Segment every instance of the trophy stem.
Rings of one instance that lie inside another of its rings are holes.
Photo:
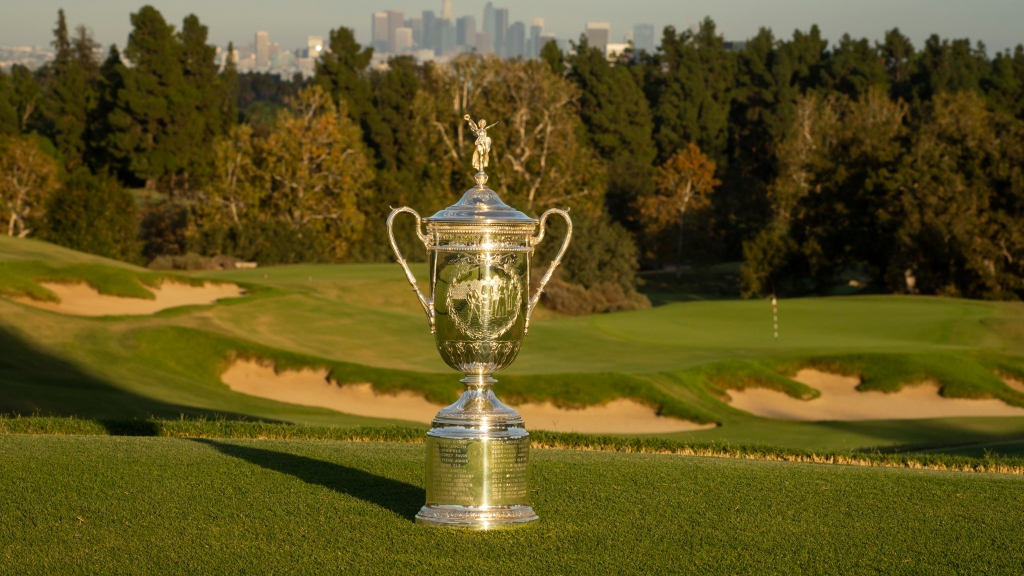
[[[482,391],[492,389],[497,380],[493,378],[491,374],[466,374],[466,377],[460,380],[466,387],[468,389]]]

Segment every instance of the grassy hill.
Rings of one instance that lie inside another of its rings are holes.
[[[679,301],[662,296],[663,305],[643,311],[575,318],[541,311],[515,365],[498,376],[498,396],[519,400],[550,400],[563,405],[586,406],[625,395],[659,407],[662,413],[722,424],[716,429],[667,435],[676,439],[774,445],[823,450],[905,447],[928,448],[981,444],[1016,454],[1011,440],[1024,438],[1024,418],[949,418],[928,420],[806,423],[760,419],[730,407],[719,399],[724,389],[754,385],[772,387],[800,397],[808,389],[786,377],[804,365],[861,375],[866,388],[893,390],[905,383],[935,378],[950,396],[991,396],[1024,406],[1024,395],[1005,386],[995,372],[1024,375],[1024,304],[922,297],[858,296],[782,300],[779,306],[780,338],[773,338],[770,305],[763,301],[695,300]],[[215,416],[343,426],[394,423],[255,398],[230,391],[218,378],[233,356],[243,354],[275,360],[279,368],[313,366],[329,368],[341,382],[372,382],[378,390],[410,388],[441,404],[459,394],[458,377],[440,361],[422,314],[397,265],[306,265],[186,274],[186,280],[214,279],[242,283],[251,295],[213,305],[172,309],[152,316],[90,319],[52,313],[0,298],[0,413],[72,415],[91,418]],[[40,277],[78,278],[103,285],[109,293],[125,295],[145,285],[152,272],[35,241],[1,237],[0,266],[8,272],[0,283],[29,291]]]

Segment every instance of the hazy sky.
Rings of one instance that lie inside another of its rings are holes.
[[[681,29],[696,24],[705,16],[712,17],[728,40],[742,40],[755,34],[760,26],[770,27],[777,36],[790,36],[795,28],[804,30],[817,23],[828,40],[835,42],[843,33],[879,40],[887,28],[898,27],[919,46],[932,32],[947,38],[965,38],[986,43],[989,54],[1024,43],[1024,0],[729,0],[517,0],[500,0],[494,5],[510,8],[510,21],[523,20],[528,26],[533,17],[544,17],[547,30],[562,38],[577,38],[587,21],[610,21],[613,41],[620,41],[634,23],[653,23],[658,31],[669,23]],[[429,8],[440,14],[441,1],[399,0],[159,0],[152,3],[169,21],[179,25],[183,17],[194,12],[210,29],[211,42],[225,46],[230,39],[241,45],[252,42],[254,30],[268,30],[271,39],[287,49],[304,46],[306,36],[316,34],[326,36],[329,29],[344,26],[354,28],[361,43],[368,41],[371,12],[386,9],[404,9],[407,18]],[[129,14],[144,4],[139,0],[3,0],[0,10],[0,45],[47,45],[58,8],[64,7],[70,25],[86,24],[102,44],[116,43],[122,48],[130,29]],[[479,29],[485,0],[453,0],[454,16],[475,15]]]

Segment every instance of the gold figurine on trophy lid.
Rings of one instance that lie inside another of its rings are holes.
[[[518,411],[501,403],[493,393],[494,374],[510,365],[518,354],[529,327],[529,320],[544,288],[562,259],[571,237],[572,224],[566,210],[550,209],[537,220],[507,205],[486,184],[492,142],[487,131],[497,125],[465,118],[476,137],[472,161],[477,185],[467,191],[457,203],[425,219],[408,206],[392,210],[386,223],[392,248],[426,314],[439,353],[448,366],[466,375],[461,381],[467,388],[458,401],[438,412],[427,435],[426,502],[415,519],[422,524],[486,529],[518,525],[538,519],[529,502],[528,473],[529,437]],[[430,279],[429,297],[423,294],[396,243],[392,230],[394,218],[403,211],[412,214],[417,220],[416,233],[427,249]],[[569,227],[563,245],[540,281],[536,294],[529,295],[534,248],[543,240],[546,220],[551,214],[564,217]]]

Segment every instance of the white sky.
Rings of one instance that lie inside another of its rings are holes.
[[[817,23],[826,38],[834,43],[844,32],[858,38],[880,39],[886,30],[897,26],[919,46],[933,32],[945,38],[968,38],[986,43],[989,54],[1024,43],[1024,0],[688,0],[499,0],[494,5],[510,8],[510,21],[523,20],[528,26],[534,16],[544,17],[547,30],[562,38],[577,38],[588,20],[611,22],[611,41],[620,41],[634,23],[653,23],[660,38],[660,30],[668,23],[682,29],[698,23],[704,16],[712,16],[728,40],[742,40],[755,34],[760,26],[770,27],[778,36],[790,37],[794,29],[804,30]],[[371,12],[386,9],[404,9],[407,19],[429,8],[440,14],[441,0],[427,2],[420,0],[156,0],[152,3],[169,21],[179,26],[183,17],[194,12],[210,29],[211,42],[224,46],[230,39],[241,45],[251,42],[255,30],[268,30],[271,39],[287,49],[305,46],[306,35],[326,35],[330,29],[342,26],[354,28],[360,42],[368,41]],[[142,5],[142,0],[3,0],[0,6],[0,45],[46,45],[52,38],[51,32],[58,8],[65,8],[70,25],[87,24],[101,44],[123,46],[130,28],[129,15]],[[485,0],[453,0],[454,16],[474,15],[480,27]]]

